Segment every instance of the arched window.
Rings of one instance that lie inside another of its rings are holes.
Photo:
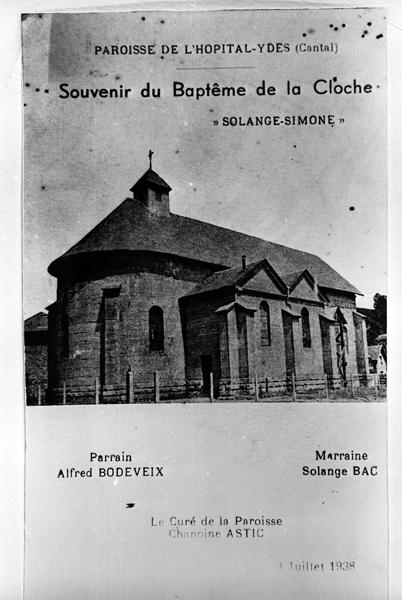
[[[164,327],[163,310],[158,306],[152,306],[149,312],[149,347],[150,351],[164,351]]]
[[[311,338],[310,323],[308,310],[304,307],[301,312],[302,330],[303,347],[308,348],[312,347],[311,346]]]
[[[63,358],[69,358],[69,318],[67,313],[63,311],[61,319],[61,352]]]
[[[266,302],[261,302],[259,309],[260,319],[260,328],[261,346],[270,346],[271,344],[270,316],[269,307]]]

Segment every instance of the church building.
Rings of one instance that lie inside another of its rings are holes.
[[[161,387],[184,397],[209,394],[211,382],[215,399],[239,399],[249,381],[282,381],[285,385],[295,378],[327,377],[330,381],[346,381],[349,375],[368,374],[368,361],[365,319],[356,309],[357,289],[317,256],[207,223],[171,213],[169,199],[171,188],[153,169],[150,158],[150,167],[131,189],[132,197],[126,199],[74,246],[50,264],[48,273],[57,278],[57,300],[48,309],[49,342],[48,399],[59,403],[63,389],[70,391],[74,402],[92,402],[94,385],[98,385],[101,401],[124,401],[127,372],[131,373],[135,398],[146,402],[155,372],[159,374]]]

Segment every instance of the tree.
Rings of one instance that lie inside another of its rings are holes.
[[[387,296],[377,293],[373,296],[373,308],[367,316],[367,337],[369,346],[378,343],[377,337],[387,333]],[[384,343],[383,339],[380,343]]]

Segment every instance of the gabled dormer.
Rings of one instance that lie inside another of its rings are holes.
[[[328,300],[319,289],[316,280],[307,269],[301,271],[282,275],[282,278],[287,285],[289,290],[289,300],[296,299],[307,301],[324,303]]]
[[[201,294],[205,294],[224,289],[231,289],[235,292],[257,294],[266,294],[286,297],[288,292],[287,287],[273,268],[266,259],[260,260],[246,265],[246,256],[242,256],[242,266],[216,272],[209,276],[187,293],[185,297]]]

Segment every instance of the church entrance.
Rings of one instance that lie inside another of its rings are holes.
[[[203,386],[202,390],[204,394],[209,396],[210,392],[210,374],[212,371],[212,355],[201,355],[201,368],[202,372]]]

